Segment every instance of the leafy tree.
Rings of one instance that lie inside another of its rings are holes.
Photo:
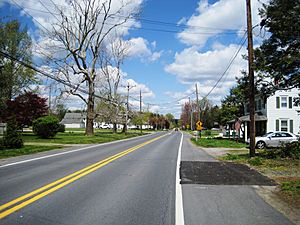
[[[238,106],[227,103],[223,103],[221,108],[220,111],[220,122],[223,126],[224,125],[229,121],[241,116],[240,113],[239,107]]]
[[[36,81],[34,75],[34,71],[23,66],[14,61],[5,58],[4,56],[0,55],[0,104],[4,105],[5,101],[11,99],[22,92],[24,88]],[[32,44],[31,39],[27,32],[27,28],[21,29],[20,24],[17,20],[13,20],[13,21],[5,23],[0,20],[0,50],[26,63],[31,64],[32,55],[31,48]]]
[[[236,80],[238,84],[236,86],[231,88],[229,93],[222,101],[222,103],[220,111],[220,122],[223,126],[224,125],[229,121],[235,119],[244,115],[244,112],[245,104],[248,100],[247,99],[247,91],[248,89],[246,72],[242,74],[245,75],[240,78]]]
[[[55,114],[59,120],[60,121],[63,119],[68,110],[65,106],[66,105],[59,103],[61,104],[58,104],[56,105]]]
[[[48,108],[46,103],[47,99],[41,97],[34,93],[30,92],[25,92],[24,94],[20,95],[13,100],[9,100],[6,102],[7,108],[4,118],[4,120],[8,120],[11,116],[15,116],[17,123],[19,127],[23,127],[25,125],[32,125],[32,121],[42,116],[47,114]]]
[[[262,45],[255,50],[255,68],[258,73],[258,82],[260,83],[261,91],[267,95],[274,93],[277,89],[297,87],[300,87],[300,39],[300,21],[299,17],[300,13],[300,0],[270,0],[268,4],[263,4],[263,8],[259,11],[263,19],[261,23],[261,28],[265,28],[271,35],[263,41]]]
[[[150,113],[149,118],[149,124],[156,130],[167,128],[168,129],[170,125],[168,121],[167,120],[164,115],[157,114],[153,113]]]
[[[7,130],[4,136],[3,141],[3,145],[7,148],[20,148],[23,146],[23,142],[21,134],[18,130],[18,126],[15,118],[11,118],[11,119],[7,121]]]
[[[165,117],[169,124],[169,128],[168,126],[167,129],[174,127],[175,127],[174,115],[170,114],[172,113],[167,113],[165,116]]]
[[[54,116],[43,116],[45,117],[41,117],[33,121],[33,132],[37,135],[42,138],[52,138],[56,135],[59,130],[60,127],[58,119]]]
[[[215,107],[210,107],[210,108],[206,110],[205,116],[202,121],[204,126],[208,129],[209,129],[213,128],[216,123],[219,124],[220,122],[220,108],[217,106],[213,106]]]
[[[182,126],[183,127],[188,128],[190,127],[191,115],[191,107],[193,107],[193,105],[188,102],[187,102],[182,106],[182,110],[180,118]]]

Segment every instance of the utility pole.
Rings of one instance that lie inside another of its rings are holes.
[[[50,82],[49,89],[49,104],[48,102],[49,106],[48,113],[51,114],[51,106],[52,102],[51,101],[52,89],[52,85]]]
[[[253,60],[253,41],[252,26],[251,5],[251,0],[246,0],[247,16],[247,25],[248,45],[248,58],[249,88],[249,101],[250,121],[250,148],[249,153],[250,157],[254,157],[255,155],[255,92],[254,81]]]
[[[127,100],[126,115],[125,130],[125,134],[127,134],[128,122],[129,107],[129,90],[134,87],[135,87],[135,85],[131,86],[130,87],[129,83],[127,83]]]
[[[127,134],[128,122],[128,118],[129,104],[129,91],[130,87],[128,82],[127,87],[127,102],[126,113],[126,117],[125,121],[126,119],[125,124],[125,134]]]
[[[195,84],[196,90],[196,96],[197,110],[197,121],[200,121],[200,107],[199,103],[198,90],[197,83]]]
[[[193,113],[192,104],[189,96],[189,100],[190,110],[191,118],[190,125],[192,131],[193,129]]]
[[[140,126],[140,130],[142,134],[142,127],[143,123],[142,116],[142,94],[140,89],[140,122],[141,120]]]

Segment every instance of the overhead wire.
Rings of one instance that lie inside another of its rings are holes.
[[[244,36],[242,39],[242,43],[240,45],[238,49],[234,55],[230,60],[230,61],[225,70],[221,75],[220,77],[211,89],[205,96],[204,98],[207,98],[217,86],[221,80],[225,75],[228,71],[231,66],[238,55],[238,54],[241,50],[245,43],[247,39],[247,36],[245,39]]]
[[[136,18],[128,18],[142,21],[146,23],[154,24],[158,25],[171,26],[178,28],[179,27],[190,28],[194,28],[216,30],[224,31],[225,30],[230,30],[234,31],[236,29],[219,28],[207,27],[195,26],[191,26],[182,24],[178,24],[161,21],[156,20],[152,20],[140,18],[134,17]],[[235,54],[231,59],[227,67],[218,80],[212,88],[204,97],[208,97],[213,91],[217,86],[224,76],[226,77],[227,72],[240,51],[246,40],[245,38],[242,44],[241,43],[238,50]],[[172,104],[178,102],[183,99],[190,97],[195,94],[194,92],[181,98],[172,101],[160,103],[143,103],[145,104],[154,106],[163,105],[167,105]],[[24,7],[23,7],[14,0],[12,0],[19,8],[23,10],[25,14],[29,16],[35,21],[44,29],[49,32],[50,32],[47,28],[36,19],[29,13],[26,11]],[[138,29],[152,31],[172,33],[177,33],[180,31],[163,29],[149,28],[133,28],[134,29]],[[40,10],[31,8],[29,9],[34,10],[46,13],[52,14],[58,21],[58,19],[55,15],[55,12],[51,12],[46,5],[39,0],[38,0],[43,6],[47,11],[48,12]],[[192,34],[216,34],[216,32],[198,32],[191,32],[183,31]],[[35,68],[34,70],[46,76],[44,72],[39,70]],[[229,32],[226,34],[237,34],[238,30],[235,31],[237,32]],[[51,0],[52,4],[56,7],[59,7],[55,3]],[[125,27],[131,28],[132,29],[132,27],[123,25]],[[117,15],[114,16],[118,17],[122,17],[123,16]],[[110,26],[112,24],[106,23]],[[50,78],[55,80],[52,76]],[[99,97],[103,99],[103,97],[99,96],[97,97]],[[63,83],[62,82],[57,80],[58,81],[58,82]],[[73,88],[75,87],[71,85]],[[0,53],[3,54],[3,52]]]
[[[210,31],[193,32],[185,30],[179,30],[163,29],[155,28],[137,27],[127,26],[124,24],[120,25],[120,26],[132,29],[133,30],[141,30],[152,31],[157,32],[172,33],[184,32],[190,34],[198,34],[209,35],[218,34],[221,30],[222,32],[223,33],[218,35],[233,35],[242,32],[240,29],[224,28],[210,27],[200,26],[196,26],[183,24],[179,24],[161,21],[155,20],[145,19],[136,17],[132,17],[128,18],[124,16],[118,15],[114,15],[111,17],[126,18],[132,20],[142,21],[145,23],[147,23],[155,25],[160,25],[173,27],[178,28],[188,28],[210,30]],[[55,15],[60,15],[59,13],[51,12],[45,5],[47,4],[40,2],[42,1],[38,0],[47,11],[42,10],[33,8],[31,7],[26,7],[26,9],[34,10],[35,11],[50,14],[56,17]],[[15,0],[12,0],[18,7],[23,9],[25,12],[25,7],[20,6]],[[51,1],[56,8],[58,8],[57,4],[52,1]],[[26,14],[33,18],[35,18],[34,17],[27,12],[26,13]],[[114,25],[107,22],[105,23],[108,25]],[[36,19],[33,19],[36,21],[41,25]],[[63,7],[65,6],[60,6]]]
[[[36,68],[36,67],[25,62],[16,58],[13,56],[0,50],[0,54],[6,58],[16,62],[36,72],[60,83],[71,88],[75,89],[84,94],[88,94],[89,96],[89,92],[86,90],[77,86],[77,85],[54,76],[54,75],[51,74],[41,70],[41,69]],[[110,103],[116,104],[111,100],[95,94],[92,96],[98,98],[107,102],[112,102]]]

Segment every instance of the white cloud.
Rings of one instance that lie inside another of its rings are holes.
[[[165,67],[165,71],[175,75],[181,83],[193,85],[197,82],[199,82],[200,87],[199,89],[202,96],[206,95],[212,88],[228,66],[230,61],[233,56],[238,50],[239,46],[232,43],[231,45],[202,53],[198,51],[196,47],[193,47],[185,49],[181,52],[175,54],[175,61]],[[210,97],[214,95],[219,95],[219,101],[222,96],[224,96],[226,90],[235,84],[235,77],[241,76],[241,70],[246,69],[247,67],[247,63],[242,57],[243,54],[246,54],[246,48],[242,48],[241,52],[240,52],[223,78],[219,84],[214,90]]]
[[[199,47],[203,47],[206,43],[208,39],[215,36],[220,35],[225,32],[235,32],[239,34],[244,32],[246,28],[246,2],[239,0],[220,0],[210,5],[207,0],[200,0],[198,7],[193,15],[187,20],[186,24],[188,27],[182,32],[177,35],[180,41],[188,45],[194,45]],[[260,20],[258,13],[258,8],[261,7],[262,3],[268,0],[252,0],[252,17],[253,25],[256,25]]]
[[[52,35],[54,28],[59,30],[57,24],[59,24],[61,19],[59,12],[61,9],[69,19],[70,27],[77,31],[78,24],[76,23],[73,15],[75,11],[70,5],[70,0],[37,1],[35,0],[20,0],[16,1],[10,0],[5,0],[20,10],[20,14],[31,18],[37,29],[30,31],[33,38],[34,36],[34,56],[44,59],[45,55],[49,56],[54,53],[53,57],[60,56],[65,56],[59,47],[62,44],[57,40],[57,36]],[[117,16],[110,16],[106,21],[101,34],[105,34],[113,25],[124,21],[124,15],[128,15],[134,12],[138,12],[143,0],[126,0],[122,1],[116,0],[112,0],[109,14],[114,14]],[[109,39],[117,34],[124,35],[128,35],[130,29],[140,26],[140,22],[134,19],[130,19],[123,24],[114,28],[106,37],[108,41]],[[99,13],[96,27],[92,30],[96,32],[100,30],[104,17],[104,13]],[[108,4],[108,1],[100,0],[95,2],[102,8],[102,4]],[[82,5],[85,4],[83,0],[79,0],[78,3]],[[91,31],[89,35],[93,35]]]
[[[129,84],[130,90],[130,96],[134,97],[135,98],[139,98],[140,92],[141,90],[142,94],[142,98],[154,98],[155,96],[154,92],[147,86],[145,84],[139,83],[132,79],[122,80],[122,84],[120,87],[120,93],[124,94],[127,93],[127,84]]]
[[[128,55],[131,57],[137,57],[141,58],[142,62],[146,62],[148,61],[153,62],[159,59],[161,56],[163,52],[164,51],[160,51],[158,52],[153,50],[156,48],[156,43],[155,41],[149,44],[149,42],[145,39],[141,37],[137,37],[139,38],[133,38],[128,41],[130,47],[129,48]]]

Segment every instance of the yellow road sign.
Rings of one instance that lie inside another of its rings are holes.
[[[203,129],[202,124],[201,120],[200,122],[199,120],[196,124],[197,127],[195,128],[199,131],[201,131]]]

